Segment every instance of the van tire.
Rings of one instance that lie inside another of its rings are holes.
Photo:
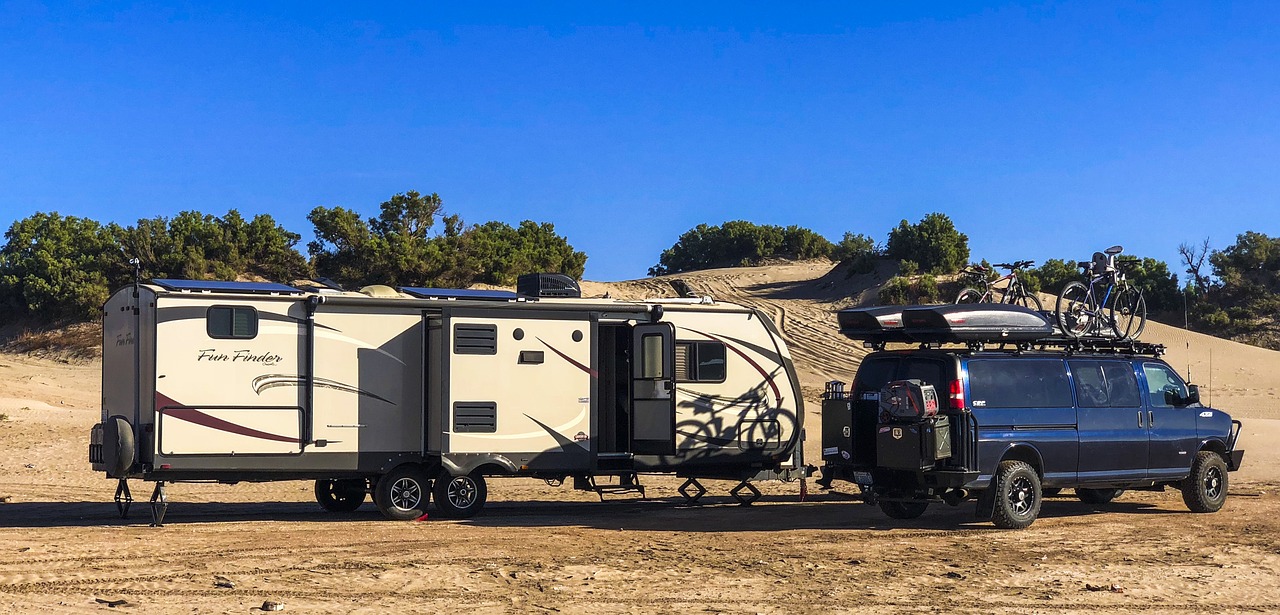
[[[1190,510],[1197,513],[1207,513],[1219,511],[1226,502],[1228,487],[1228,470],[1225,462],[1219,454],[1211,451],[1199,451],[1192,464],[1190,476],[1182,482],[1181,488],[1184,501]]]
[[[365,479],[320,479],[315,481],[315,497],[320,506],[326,511],[343,513],[356,511],[366,499],[367,485]]]
[[[464,476],[452,476],[446,470],[435,480],[434,493],[436,505],[442,515],[448,518],[460,519],[472,517],[483,508],[487,497],[487,489],[484,476],[477,471]]]
[[[994,490],[994,510],[991,518],[996,527],[1004,529],[1022,529],[1031,525],[1037,517],[1041,507],[1042,496],[1040,478],[1034,469],[1024,461],[1008,460],[1000,463],[990,488]]]
[[[879,501],[879,506],[886,515],[894,519],[905,520],[915,519],[919,517],[924,513],[928,506],[929,502]]]
[[[1122,489],[1117,489],[1113,488],[1109,489],[1104,488],[1100,489],[1090,488],[1076,488],[1076,495],[1080,501],[1088,504],[1099,505],[1105,505],[1121,495],[1125,491]]]
[[[392,520],[411,520],[420,518],[426,514],[432,490],[431,481],[419,465],[407,464],[398,467],[378,479],[374,489],[374,502],[385,517]]]

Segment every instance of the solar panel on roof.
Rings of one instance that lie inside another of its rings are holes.
[[[152,282],[168,290],[175,291],[200,291],[223,292],[258,293],[276,293],[299,294],[303,293],[299,289],[282,284],[270,282],[247,282],[204,280],[153,279]]]
[[[465,299],[480,300],[517,300],[517,295],[511,291],[489,290],[445,289],[414,287],[400,287],[400,291],[419,298]]]

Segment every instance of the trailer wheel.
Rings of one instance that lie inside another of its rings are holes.
[[[483,508],[487,497],[487,488],[483,475],[477,472],[462,476],[451,476],[446,470],[435,480],[434,495],[437,506],[443,516],[459,519],[472,517]]]
[[[1227,467],[1221,455],[1211,451],[1200,451],[1192,463],[1190,476],[1183,481],[1181,488],[1184,501],[1192,512],[1202,513],[1215,512],[1221,509],[1227,497],[1228,483]]]
[[[1076,495],[1080,501],[1089,504],[1099,505],[1106,504],[1110,502],[1121,495],[1125,491],[1122,489],[1102,489],[1076,488]]]
[[[996,527],[1007,529],[1022,529],[1031,525],[1038,515],[1041,506],[1042,494],[1039,476],[1033,468],[1025,462],[1013,460],[1001,461],[990,488],[994,490],[994,508],[992,520]]]
[[[880,501],[879,506],[886,515],[894,519],[905,520],[915,519],[919,517],[924,513],[928,506],[928,502],[911,502],[889,501]]]
[[[394,469],[387,474],[379,478],[374,490],[374,502],[385,517],[394,520],[411,520],[419,518],[426,514],[431,491],[431,482],[418,465],[404,465]]]
[[[315,482],[315,494],[317,501],[324,510],[331,512],[351,512],[357,510],[363,503],[366,497],[367,486],[365,479],[320,479]]]

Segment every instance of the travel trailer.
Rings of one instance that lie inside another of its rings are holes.
[[[483,508],[488,476],[526,476],[598,491],[641,491],[638,473],[671,473],[688,479],[680,492],[693,501],[704,492],[697,478],[741,479],[733,495],[748,504],[758,493],[748,480],[802,477],[802,395],[789,352],[771,320],[758,310],[705,298],[632,301],[581,298],[577,284],[563,275],[523,276],[516,292],[370,287],[358,292],[267,283],[155,280],[120,289],[105,303],[102,422],[93,428],[89,455],[94,469],[119,480],[116,501],[124,516],[132,499],[126,479],[153,481],[152,520],[161,523],[166,505],[165,482],[315,480],[317,502],[330,511],[353,511],[370,495],[383,514],[396,520],[422,517],[431,498],[444,517],[468,517]]]

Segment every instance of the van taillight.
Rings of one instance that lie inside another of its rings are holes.
[[[965,406],[965,401],[962,381],[958,380],[952,380],[949,384],[950,409],[962,410]]]

